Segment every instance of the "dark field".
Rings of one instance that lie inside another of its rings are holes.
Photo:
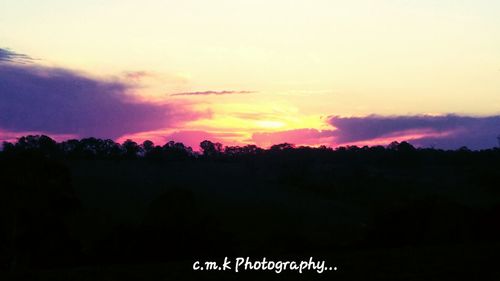
[[[311,148],[280,145],[264,150],[255,147],[223,148],[206,142],[200,155],[178,144],[159,146],[105,143],[95,139],[57,144],[43,137],[31,137],[14,144],[6,144],[0,155],[1,188],[0,193],[0,279],[47,280],[308,280],[320,279],[343,280],[500,280],[500,267],[497,263],[500,244],[500,150],[470,151],[464,148],[456,151],[417,149],[406,143],[394,143],[387,147]],[[234,273],[224,272],[194,272],[191,265],[197,260],[222,260],[225,256],[300,260],[314,257],[340,269],[325,273],[269,272]]]

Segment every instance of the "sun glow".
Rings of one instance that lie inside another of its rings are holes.
[[[255,122],[257,126],[258,126],[265,129],[277,129],[285,127],[286,125],[285,123],[280,121],[263,120],[261,121],[257,121]]]

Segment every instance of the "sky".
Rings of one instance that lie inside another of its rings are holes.
[[[58,139],[89,137],[111,138],[120,141],[130,138],[140,142],[148,138],[159,144],[170,140],[181,141],[196,148],[202,140],[207,139],[229,145],[257,144],[264,147],[283,142],[312,146],[371,145],[407,140],[416,145],[451,149],[466,146],[476,149],[496,146],[500,128],[500,2],[495,0],[359,0],[347,1],[325,0],[244,0],[182,1],[154,0],[90,0],[82,1],[60,0],[0,0],[0,140],[12,140],[21,135],[43,133]]]

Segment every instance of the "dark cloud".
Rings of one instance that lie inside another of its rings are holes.
[[[307,129],[298,129],[285,131],[256,133],[252,135],[251,141],[263,146],[286,142],[302,145],[327,145],[334,146],[357,145],[386,145],[393,141],[407,141],[418,147],[432,147],[444,149],[455,149],[466,146],[472,149],[485,149],[498,146],[497,138],[500,134],[500,115],[481,117],[451,115],[440,116],[421,115],[411,116],[383,116],[373,115],[362,117],[345,117],[333,116],[329,117],[328,122],[333,128],[325,130]]]
[[[253,91],[202,91],[198,92],[193,92],[175,93],[170,95],[173,96],[189,96],[208,95],[223,95],[242,94],[247,94],[256,93]]]
[[[24,58],[24,55],[17,55],[7,50],[0,49],[3,63],[0,61],[0,129],[13,132],[37,131],[52,134],[70,134],[82,137],[88,136],[112,138],[116,138],[125,134],[166,128],[177,122],[196,119],[207,114],[193,112],[184,106],[177,104],[161,104],[139,101],[129,94],[133,89],[126,83],[118,80],[108,81],[92,78],[77,72],[59,68],[51,68],[39,66],[35,64],[19,64],[9,63],[19,58]]]
[[[442,116],[419,115],[413,116],[384,116],[372,115],[364,117],[348,117],[330,116],[329,123],[338,130],[335,131],[336,142],[340,143],[344,143],[364,141],[382,138],[388,138],[408,135],[412,138],[411,142],[420,146],[433,146],[441,148],[457,148],[461,146],[467,146],[474,149],[489,148],[496,146],[497,142],[496,138],[500,131],[500,116],[489,116],[485,117],[463,116],[449,114]]]

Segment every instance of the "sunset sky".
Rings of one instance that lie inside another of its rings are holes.
[[[230,0],[194,1],[142,0],[91,0],[81,1],[59,0],[0,0],[0,140],[10,140],[29,133],[43,133],[58,139],[89,137],[112,138],[120,142],[130,137],[138,142],[149,138],[159,144],[170,140],[181,141],[194,147],[205,138],[229,145],[254,143],[263,147],[284,141],[300,145],[360,145],[386,144],[394,140],[408,140],[419,146],[484,148],[496,146],[500,128],[500,0],[359,0],[347,1],[325,0]]]

